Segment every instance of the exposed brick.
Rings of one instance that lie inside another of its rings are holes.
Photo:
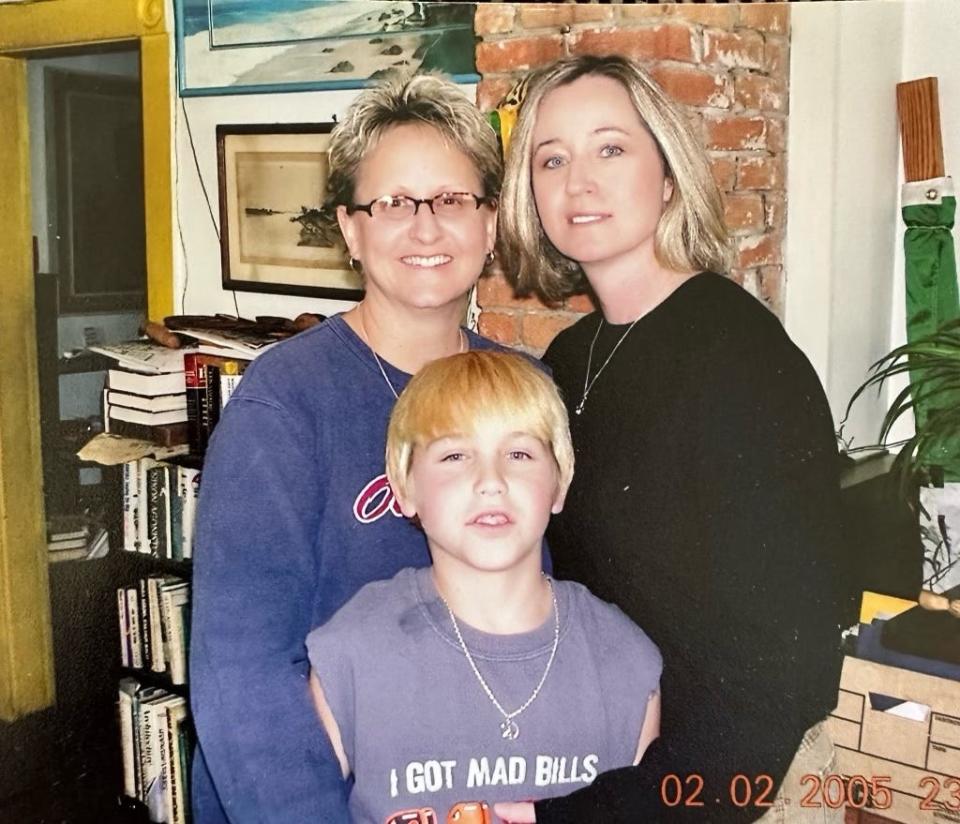
[[[735,95],[735,100],[738,106],[745,109],[755,109],[781,113],[787,110],[788,99],[786,85],[784,81],[778,78],[754,74],[744,74],[736,77],[734,81]]]
[[[738,68],[759,69],[763,67],[764,45],[763,37],[758,33],[745,30],[734,32],[707,30],[704,34],[704,63],[723,66],[727,68]]]
[[[484,310],[496,307],[516,308],[521,307],[537,309],[547,308],[535,296],[523,297],[517,297],[510,285],[501,274],[481,278],[478,283],[477,292],[478,305]]]
[[[759,190],[782,189],[784,184],[784,155],[775,155],[773,156],[742,157],[738,159],[737,166],[736,189],[741,190]]]
[[[769,74],[785,78],[789,71],[789,42],[786,38],[780,37],[766,36],[764,47],[764,68]]]
[[[522,26],[527,29],[559,26],[569,24],[573,21],[573,5],[560,3],[536,3],[527,5],[519,5],[519,21]]]
[[[777,229],[784,229],[786,225],[786,199],[784,194],[779,192],[769,192],[764,195],[765,215],[765,223],[768,228]]]
[[[620,54],[636,59],[669,59],[686,62],[695,62],[696,58],[694,51],[691,31],[686,25],[666,24],[650,27],[607,29],[590,29],[575,33],[570,40],[570,49],[573,54]]]
[[[494,109],[516,82],[514,78],[509,76],[500,76],[490,78],[484,77],[477,86],[477,105],[481,111],[488,112]]]
[[[474,30],[477,35],[500,34],[512,31],[514,24],[516,12],[516,5],[508,3],[493,3],[487,4],[481,3],[476,6],[474,21]]]
[[[767,136],[767,148],[770,152],[779,153],[786,151],[786,124],[784,118],[767,118],[766,134]]]
[[[737,257],[737,267],[745,269],[765,265],[782,264],[782,239],[780,233],[766,233],[766,234],[747,237],[739,239],[739,251]]]
[[[626,20],[650,19],[663,17],[666,12],[667,6],[658,4],[639,4],[635,5],[620,5],[620,16]]]
[[[574,22],[580,23],[599,22],[612,19],[614,15],[614,9],[611,5],[589,4],[585,4],[577,3],[572,6]]]
[[[485,311],[479,317],[478,326],[480,334],[506,345],[515,345],[520,342],[519,333],[519,319],[517,315]]]
[[[789,30],[789,8],[787,3],[776,3],[754,4],[742,4],[740,8],[740,22],[741,26],[759,30],[767,33],[786,34]]]
[[[731,98],[724,76],[691,68],[684,68],[666,64],[660,64],[650,68],[650,74],[671,98],[687,105],[718,108],[730,108]]]
[[[596,307],[591,297],[587,294],[577,294],[569,297],[566,302],[566,307],[569,311],[579,313],[588,313],[594,311]]]
[[[558,333],[569,326],[577,319],[576,315],[560,313],[545,313],[531,314],[523,315],[521,340],[524,345],[536,349],[544,350]]]
[[[761,298],[775,314],[782,320],[783,316],[784,274],[781,266],[764,266],[759,269],[759,294]]]
[[[715,156],[710,158],[711,171],[719,189],[723,192],[733,190],[736,182],[736,163],[734,158],[726,156]]]
[[[512,39],[494,42],[483,42],[477,45],[476,62],[478,71],[484,74],[494,72],[502,72],[528,69],[533,66],[552,61],[562,56],[563,50],[562,39],[560,35],[543,36]]]
[[[759,278],[756,270],[752,269],[733,268],[730,273],[730,279],[742,286],[746,291],[755,297],[759,297]]]
[[[693,5],[685,4],[667,4],[665,13],[681,19],[689,23],[718,28],[730,29],[736,24],[736,6],[715,4],[705,5]]]
[[[731,151],[740,150],[759,150],[767,147],[766,131],[768,126],[767,120],[761,117],[739,116],[705,116],[703,120],[706,134],[706,149]]]
[[[736,194],[724,193],[724,216],[727,227],[733,233],[755,233],[763,230],[765,217],[763,200],[759,194]]]

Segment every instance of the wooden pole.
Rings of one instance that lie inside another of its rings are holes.
[[[905,181],[910,182],[937,178],[945,175],[938,100],[938,82],[936,77],[929,77],[897,84],[897,107],[903,151]]]

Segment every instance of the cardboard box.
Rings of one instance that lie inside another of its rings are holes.
[[[864,776],[868,783],[881,776],[889,776],[890,805],[884,809],[873,807],[874,813],[907,824],[948,824],[960,821],[960,682],[922,674],[854,658],[846,657],[843,666],[837,708],[826,723],[837,749],[839,770],[844,777]]]

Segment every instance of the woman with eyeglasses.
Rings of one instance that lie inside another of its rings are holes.
[[[821,723],[835,705],[839,681],[840,623],[845,613],[839,575],[838,468],[831,412],[816,374],[774,316],[724,274],[731,258],[721,199],[700,139],[689,120],[638,66],[623,57],[586,57],[562,60],[533,74],[512,138],[500,212],[507,272],[514,274],[520,291],[536,291],[550,300],[589,289],[600,308],[557,336],[544,356],[567,403],[578,469],[563,509],[547,531],[557,578],[575,579],[643,625],[664,655],[662,733],[637,766],[601,775],[589,786],[559,799],[496,808],[509,821],[549,824],[667,821],[823,821],[842,814],[819,803],[805,808],[803,776],[836,771],[832,745]]]
[[[198,736],[193,795],[195,822],[347,822],[346,792],[337,759],[316,718],[309,691],[305,636],[324,622],[366,582],[393,577],[401,568],[430,564],[424,535],[402,517],[383,472],[387,420],[397,397],[412,375],[431,360],[469,349],[500,348],[460,326],[468,293],[493,255],[502,164],[495,135],[481,115],[456,86],[432,75],[385,82],[360,94],[331,136],[327,207],[334,213],[354,268],[363,274],[366,295],[360,305],[280,344],[250,365],[218,424],[205,459],[195,555],[190,693]]]

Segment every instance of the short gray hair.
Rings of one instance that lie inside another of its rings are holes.
[[[480,176],[485,197],[499,198],[503,169],[503,163],[496,136],[491,125],[457,85],[440,75],[427,73],[412,76],[400,74],[389,77],[362,92],[349,107],[342,120],[333,130],[328,151],[329,170],[324,208],[325,217],[337,232],[336,207],[352,205],[359,168],[363,158],[389,129],[400,125],[417,124],[433,127],[451,144],[467,156]]]
[[[583,56],[561,59],[533,73],[510,141],[500,214],[501,245],[505,271],[521,294],[533,291],[552,302],[584,289],[587,280],[579,264],[561,254],[546,237],[541,225],[534,200],[531,178],[532,138],[539,104],[549,92],[585,76],[602,76],[616,80],[628,91],[634,106],[659,148],[667,177],[673,181],[673,193],[658,224],[655,236],[655,253],[660,264],[678,271],[709,270],[724,274],[730,266],[732,254],[730,240],[724,220],[722,200],[704,150],[685,116],[638,64],[621,56]]]

